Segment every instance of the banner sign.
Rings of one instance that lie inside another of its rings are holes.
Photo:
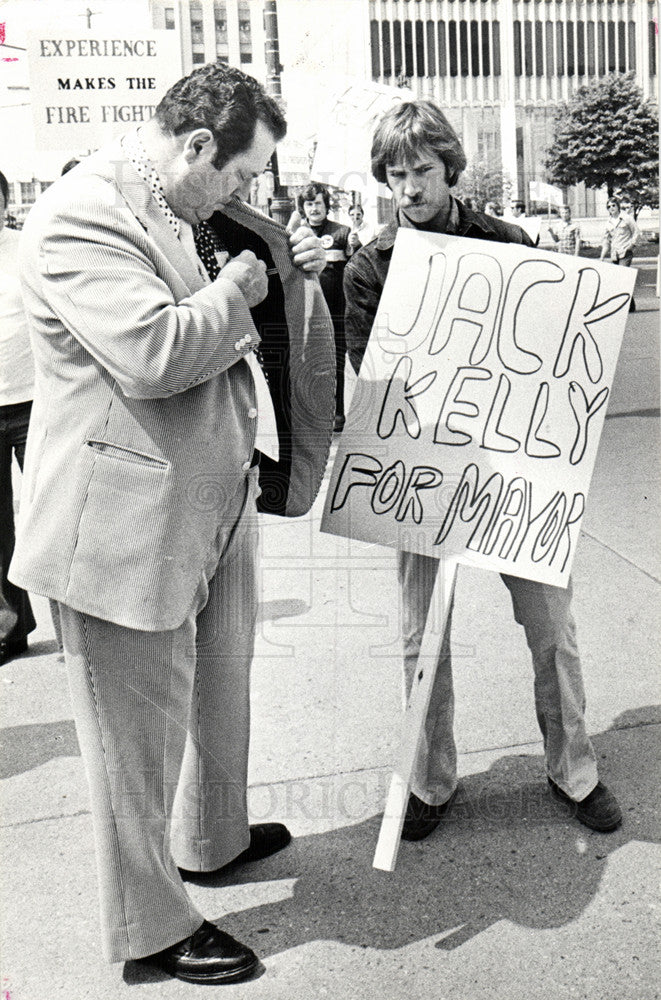
[[[629,268],[519,246],[399,229],[389,271],[332,472],[322,523],[323,531],[438,557],[451,555],[468,564],[560,586],[567,585],[635,279]]]
[[[413,99],[414,95],[409,89],[389,87],[385,85],[361,81],[347,80],[346,84],[336,94],[318,132],[315,153],[310,175],[311,179],[348,191],[366,192],[371,181],[371,140],[376,123],[395,103]]]
[[[564,204],[564,197],[562,189],[541,181],[529,181],[529,194],[532,201],[539,202],[543,202],[560,207]]]
[[[181,57],[176,33],[172,31],[153,31],[122,37],[102,37],[83,33],[55,37],[55,30],[30,32],[27,47],[32,112],[36,148],[43,150],[66,150],[71,154],[84,149],[95,149],[135,124],[149,120],[162,96],[181,75]]]

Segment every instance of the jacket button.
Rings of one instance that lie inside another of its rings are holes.
[[[241,351],[243,346],[243,345],[242,341],[236,341],[234,347],[236,351]]]
[[[254,419],[257,417],[257,413],[258,413],[257,409],[253,407],[252,407],[248,410],[248,414],[247,414],[249,419]]]
[[[246,472],[250,470],[251,466],[251,465],[250,461],[247,461],[242,464],[242,471]]]

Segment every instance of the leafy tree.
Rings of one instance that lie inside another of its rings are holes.
[[[492,167],[482,162],[477,161],[469,165],[459,179],[456,189],[458,196],[463,200],[470,198],[473,208],[482,211],[487,202],[493,202],[501,205],[508,200],[511,189],[511,184],[499,167]]]
[[[561,105],[555,115],[555,139],[547,154],[546,164],[552,181],[564,187],[582,182],[589,188],[607,187],[609,196],[621,192],[628,194],[636,212],[644,205],[658,207],[658,120],[655,107],[644,99],[632,76],[614,75],[580,88],[567,103]]]

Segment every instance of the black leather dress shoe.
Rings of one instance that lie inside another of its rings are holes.
[[[244,863],[257,861],[267,857],[281,850],[291,842],[291,835],[287,827],[279,823],[264,823],[250,826],[250,845],[227,865],[209,872],[199,872],[182,869],[178,869],[183,880],[194,879],[198,880],[207,876],[215,876],[227,868]]]
[[[424,839],[435,830],[444,816],[448,813],[457,794],[458,789],[456,787],[449,799],[445,802],[436,806],[427,804],[412,793],[410,794],[401,835],[403,840],[414,841]]]
[[[8,639],[0,640],[0,666],[27,651],[28,647],[28,642],[26,637],[19,639]]]
[[[257,957],[251,950],[208,921],[204,921],[200,928],[188,938],[157,953],[137,960],[141,963],[157,967],[171,975],[188,982],[207,984],[221,984],[227,982],[236,982],[247,978],[253,974],[258,963]]]
[[[548,778],[549,785],[554,796],[570,806],[572,813],[581,823],[598,832],[610,832],[616,829],[622,822],[622,813],[615,796],[600,781],[587,797],[579,801],[571,799],[552,779]]]

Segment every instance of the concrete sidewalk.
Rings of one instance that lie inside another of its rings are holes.
[[[389,772],[398,748],[401,697],[398,599],[392,551],[320,534],[321,499],[308,519],[263,519],[263,600],[254,669],[251,798],[253,818],[286,820],[296,838],[291,847],[274,857],[205,885],[190,883],[190,893],[205,914],[255,949],[263,961],[262,975],[247,983],[218,988],[223,996],[267,1000],[401,1000],[428,997],[438,1000],[652,1000],[659,997],[658,845],[659,649],[658,301],[653,295],[656,261],[641,262],[636,314],[630,315],[575,566],[575,604],[588,698],[588,719],[604,779],[620,798],[626,820],[618,832],[600,836],[575,823],[548,794],[533,703],[531,667],[522,630],[513,623],[508,594],[497,575],[461,568],[453,636],[462,791],[448,820],[425,842],[403,845],[393,875],[371,869]],[[56,651],[46,601],[34,600],[39,625],[28,654],[3,666],[3,1000],[107,1000],[193,997],[210,991],[153,974],[134,964],[106,966],[100,954],[92,829],[86,787],[68,702],[64,666]]]

